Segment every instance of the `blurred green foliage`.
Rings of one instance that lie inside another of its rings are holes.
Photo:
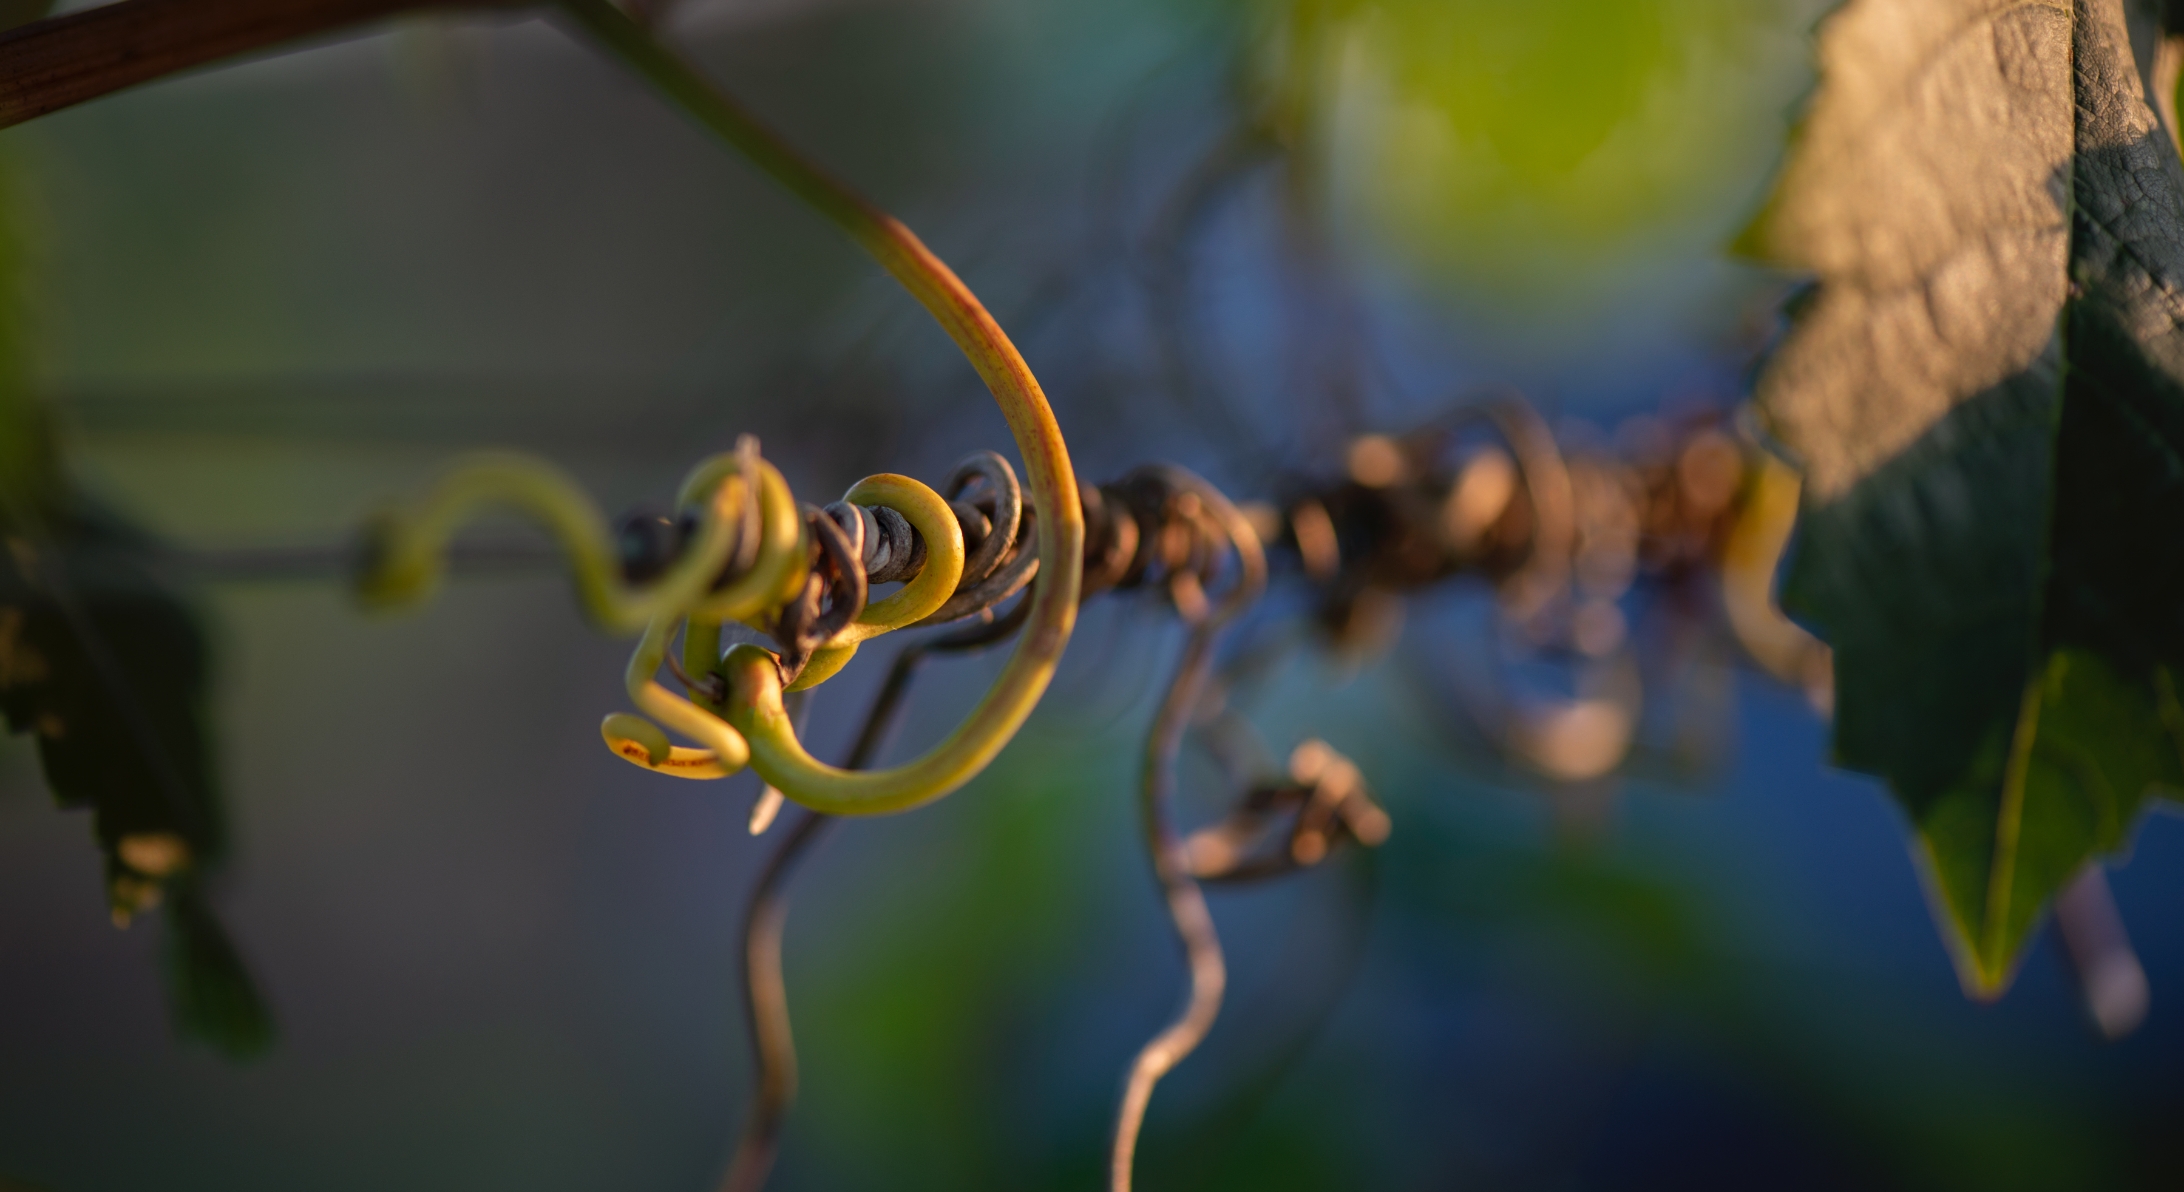
[[[1748,102],[1754,77],[1776,63],[1785,5],[1774,0],[1582,0],[1530,5],[1487,0],[1299,0],[1280,9],[1255,76],[1269,110],[1330,176],[1328,184],[1405,257],[1478,283],[1527,290],[1569,282],[1550,275],[1574,267],[1584,273],[1714,203],[1744,167],[1743,145],[1778,128],[1780,115]]]

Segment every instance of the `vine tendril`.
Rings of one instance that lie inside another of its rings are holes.
[[[1037,380],[1000,327],[963,282],[908,229],[801,156],[609,0],[563,0],[562,9],[574,25],[856,241],[932,315],[983,379],[1008,423],[1027,473],[1033,509],[1043,532],[1038,535],[1039,584],[1017,649],[969,719],[926,758],[888,773],[895,777],[851,779],[811,761],[772,704],[768,678],[748,651],[728,668],[733,700],[765,699],[769,707],[743,706],[744,733],[765,738],[753,751],[755,768],[792,800],[844,814],[902,810],[940,797],[983,769],[1023,722],[1043,694],[1074,625],[1082,567],[1083,520],[1080,499],[1065,441]]]
[[[1173,767],[1210,668],[1218,632],[1264,591],[1267,573],[1264,549],[1251,523],[1213,486],[1181,468],[1164,466],[1141,470],[1122,491],[1129,503],[1172,512],[1143,527],[1127,578],[1149,579],[1148,569],[1157,570],[1178,613],[1191,628],[1182,659],[1164,697],[1147,742],[1140,773],[1140,812],[1146,848],[1187,962],[1190,989],[1181,1014],[1141,1050],[1133,1061],[1118,1112],[1110,1156],[1110,1186],[1113,1192],[1129,1192],[1136,1144],[1155,1083],[1199,1045],[1216,1019],[1227,984],[1220,942],[1185,846],[1172,822]],[[1230,586],[1217,605],[1207,595],[1225,552],[1233,558]]]
[[[566,477],[548,465],[516,456],[483,457],[453,471],[415,507],[381,522],[358,586],[376,604],[403,604],[429,593],[456,525],[484,504],[510,505],[542,521],[565,548],[586,610],[610,632],[643,631],[626,677],[631,699],[654,723],[620,712],[601,725],[610,748],[638,765],[691,778],[716,778],[750,765],[787,798],[833,814],[872,814],[908,809],[948,794],[982,770],[1016,732],[1043,694],[1074,624],[1082,568],[1083,514],[1066,445],[1036,379],[1000,327],[960,280],[905,227],[803,158],[609,0],[562,0],[572,24],[858,242],[928,310],[986,382],[1010,427],[1027,470],[1037,524],[1037,585],[1016,651],[969,718],[926,756],[889,770],[853,773],[822,765],[806,753],[780,703],[784,692],[814,687],[846,665],[859,642],[929,617],[955,596],[965,560],[962,532],[945,500],[907,477],[869,477],[845,498],[855,506],[892,508],[916,530],[926,556],[919,574],[894,595],[846,615],[847,625],[808,641],[826,609],[857,603],[866,579],[846,555],[835,524],[807,526],[777,474],[749,447],[705,462],[685,484],[679,504],[700,511],[690,545],[655,582],[637,587],[616,566],[605,521]],[[678,626],[684,633],[683,670],[722,675],[728,699],[678,697],[654,678]],[[740,620],[775,636],[780,652],[744,644],[716,662],[720,624]],[[816,567],[848,588],[833,596],[809,583]],[[674,746],[659,724],[698,743],[696,750]]]

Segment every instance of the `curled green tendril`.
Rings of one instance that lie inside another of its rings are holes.
[[[749,644],[733,648],[721,666],[729,681],[728,718],[749,743],[751,767],[787,797],[811,809],[834,815],[886,814],[912,809],[945,795],[977,774],[1010,738],[1028,708],[1018,706],[1013,691],[996,684],[951,735],[921,757],[899,766],[878,770],[848,770],[816,761],[803,747],[782,704],[783,687],[771,653]]]
[[[442,573],[447,546],[463,521],[492,505],[531,515],[549,530],[568,553],[572,578],[587,611],[606,628],[620,629],[647,613],[624,677],[629,697],[641,715],[619,711],[604,718],[601,736],[616,755],[655,772],[699,780],[729,776],[754,761],[753,733],[762,741],[760,773],[792,800],[839,815],[903,810],[941,796],[970,778],[1006,743],[1037,694],[998,687],[949,738],[919,760],[890,770],[851,772],[820,765],[804,751],[780,705],[783,690],[777,656],[756,646],[741,646],[720,660],[721,625],[732,618],[763,629],[803,587],[810,560],[809,535],[783,478],[748,444],[699,464],[682,486],[681,506],[701,513],[693,543],[660,580],[642,588],[623,581],[605,518],[563,473],[542,461],[509,453],[475,457],[453,469],[418,501],[379,520],[360,588],[367,599],[380,604],[412,603],[430,591]],[[844,495],[853,504],[894,509],[917,531],[925,545],[926,563],[900,590],[873,603],[815,654],[791,690],[814,687],[841,669],[863,641],[921,622],[948,600],[962,580],[967,551],[952,507],[933,489],[910,477],[882,473],[862,480]],[[676,693],[656,678],[679,629],[687,674],[726,676],[725,701]],[[750,565],[721,585],[722,570],[741,557]],[[696,748],[673,745],[669,733],[694,741]]]
[[[433,488],[408,507],[383,511],[369,526],[357,593],[368,604],[389,609],[422,601],[434,592],[444,574],[447,549],[456,528],[486,508],[497,507],[531,516],[552,534],[566,553],[579,597],[589,616],[611,632],[633,632],[657,617],[684,609],[702,597],[737,545],[734,515],[748,489],[742,477],[717,485],[703,512],[693,542],[667,573],[650,586],[635,587],[622,579],[608,522],[571,478],[549,463],[518,453],[491,452],[472,455],[455,463]]]
[[[776,655],[756,646],[740,646],[719,666],[731,684],[720,714],[669,691],[654,680],[676,623],[670,618],[653,622],[634,653],[626,676],[631,697],[642,710],[705,748],[677,749],[651,724],[625,714],[609,717],[601,731],[612,751],[645,768],[691,778],[719,777],[739,770],[752,759],[746,723],[766,723],[774,753],[805,759],[809,766],[766,764],[759,773],[789,798],[815,809],[850,814],[901,810],[945,795],[977,772],[1008,740],[1022,714],[990,695],[960,730],[925,758],[892,771],[862,773],[862,781],[845,786],[830,776],[849,773],[810,762],[785,714],[774,722],[748,707],[732,671],[740,657],[755,660],[771,681],[771,708],[779,712],[782,687]],[[922,620],[947,600],[961,581],[967,552],[955,513],[933,489],[909,477],[883,473],[862,480],[844,495],[850,504],[887,507],[901,513],[924,540],[927,558],[919,573],[895,594],[867,606],[858,619],[813,655],[791,690],[804,690],[824,682],[848,662],[861,642]],[[685,631],[685,664],[692,674],[713,672],[719,646],[718,623],[692,619]]]
[[[648,625],[625,671],[625,684],[632,702],[650,718],[698,743],[711,757],[723,776],[742,770],[749,760],[749,750],[743,737],[715,713],[662,686],[654,678],[665,657],[666,648],[681,618],[662,616]],[[671,752],[664,756],[648,748],[650,768],[660,768],[663,762],[674,760]],[[609,744],[621,756],[628,756],[610,737]]]
[[[857,620],[828,643],[834,647],[851,645],[921,621],[947,601],[961,581],[967,554],[960,523],[950,506],[933,489],[909,477],[885,473],[867,477],[848,490],[843,499],[854,505],[889,508],[901,513],[926,544],[927,558],[923,569],[894,595],[869,603]]]
[[[756,473],[759,492],[757,516],[753,526],[757,533],[756,557],[748,572],[721,590],[707,594],[700,588],[700,601],[684,610],[690,617],[715,623],[753,619],[789,600],[802,586],[807,571],[808,539],[796,501],[778,470],[758,456],[755,441],[746,436],[735,452],[716,455],[700,463],[684,481],[677,501],[682,508],[702,507],[709,501],[734,500],[738,513],[744,512],[750,480],[746,473]]]

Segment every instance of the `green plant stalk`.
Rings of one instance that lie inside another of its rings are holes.
[[[1076,483],[1063,436],[1037,380],[1002,329],[960,279],[907,228],[804,159],[608,0],[563,0],[561,8],[574,25],[857,242],[935,318],[985,381],[1008,423],[1026,468],[1039,525],[1039,580],[1023,636],[1000,676],[962,726],[921,759],[888,770],[850,772],[819,764],[796,744],[778,707],[778,681],[764,694],[777,696],[735,720],[753,740],[753,768],[793,800],[832,814],[872,814],[909,809],[943,796],[979,772],[1017,731],[1044,693],[1073,628],[1081,577],[1084,528]],[[730,679],[738,687],[735,704],[767,688],[730,656]]]

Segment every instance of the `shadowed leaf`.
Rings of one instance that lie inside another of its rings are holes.
[[[174,887],[167,923],[166,974],[175,1022],[180,1033],[206,1042],[235,1058],[244,1058],[268,1051],[276,1038],[272,1016],[243,960],[195,884],[185,882]]]
[[[74,512],[40,519],[41,535],[33,540],[0,516],[8,548],[0,554],[0,711],[10,731],[35,734],[47,784],[62,807],[88,808],[106,864],[109,897],[117,924],[166,904],[171,1005],[178,1030],[240,1057],[262,1050],[271,1038],[270,1017],[204,898],[201,883],[225,849],[202,707],[208,678],[207,647],[193,611],[148,568],[149,543],[104,516]]]
[[[202,884],[223,854],[225,842],[203,705],[208,684],[208,648],[195,610],[155,569],[156,544],[68,486],[45,412],[28,379],[11,285],[16,279],[14,245],[0,234],[0,718],[10,732],[34,734],[47,785],[61,807],[88,809],[105,864],[110,905],[118,925],[166,903],[168,991],[176,1029],[240,1058],[264,1050],[272,1038],[272,1020],[239,957],[210,910]]]

